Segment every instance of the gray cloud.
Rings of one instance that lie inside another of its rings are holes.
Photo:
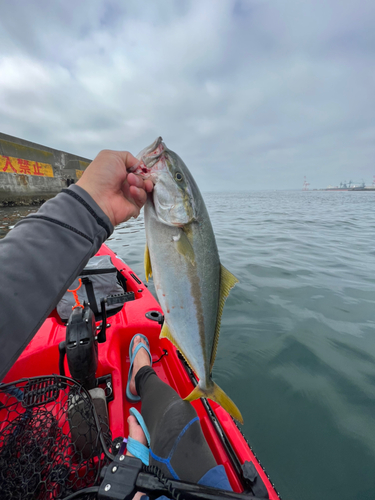
[[[300,188],[305,174],[314,188],[350,179],[370,183],[375,172],[375,36],[374,32],[375,4],[371,1],[307,0],[303,2],[288,0],[258,0],[144,1],[130,2],[89,0],[78,2],[23,1],[3,2],[0,27],[0,128],[3,132],[92,158],[102,148],[128,149],[136,153],[160,134],[190,167],[202,190]]]

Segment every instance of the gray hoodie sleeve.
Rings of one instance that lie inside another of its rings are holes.
[[[86,191],[75,184],[64,190],[52,199],[43,204],[37,213],[28,216],[17,224],[0,243],[0,381],[2,379],[59,301],[66,290],[93,255],[97,252],[101,245],[113,231],[113,227],[109,219]]]

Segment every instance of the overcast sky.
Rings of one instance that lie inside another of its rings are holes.
[[[103,148],[126,149],[136,154],[161,134],[169,148],[177,152],[189,167],[203,191],[270,189],[301,189],[305,174],[313,189],[350,180],[371,184],[375,170],[375,0],[369,0],[87,0],[0,0],[0,131],[58,149],[92,158]]]

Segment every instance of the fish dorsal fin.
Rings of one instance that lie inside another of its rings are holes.
[[[145,249],[144,260],[144,264],[146,279],[148,283],[149,277],[152,277],[152,271],[150,255],[149,250],[147,243],[146,244]]]
[[[193,367],[189,363],[187,358],[177,342],[173,336],[167,325],[165,321],[164,321],[162,329],[159,338],[166,338],[176,347],[183,357],[190,368],[194,371]]]
[[[219,304],[216,324],[215,335],[212,352],[210,364],[210,372],[211,372],[215,360],[218,344],[219,339],[221,322],[221,318],[225,302],[230,292],[230,291],[239,280],[222,265],[221,266],[220,289]]]

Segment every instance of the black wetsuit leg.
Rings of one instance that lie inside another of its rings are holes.
[[[204,437],[196,411],[190,403],[181,399],[179,395],[168,385],[161,381],[151,367],[145,366],[140,369],[135,377],[136,389],[142,400],[142,414],[151,436],[150,465],[157,465],[166,476],[192,482],[198,482],[204,474],[217,465],[212,453]]]

